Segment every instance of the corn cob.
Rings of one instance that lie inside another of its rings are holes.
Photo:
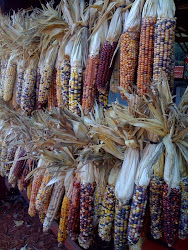
[[[1,77],[0,92],[0,98],[3,98],[4,92],[4,86],[6,75],[6,71],[8,63],[8,57],[4,58],[3,58],[1,62]]]
[[[150,193],[149,198],[150,214],[151,218],[151,225],[150,227],[151,233],[154,239],[159,239],[162,235],[162,200],[164,185],[164,180],[161,178],[157,176],[155,176],[151,179],[149,189]]]
[[[5,166],[6,172],[6,176],[8,176],[11,166],[12,168],[12,163],[8,163],[8,162],[12,162],[14,159],[17,148],[16,146],[12,146],[8,148],[7,157],[6,156]]]
[[[70,72],[70,61],[68,60],[64,60],[60,68],[60,81],[61,91],[60,89],[61,96],[61,100],[60,104],[64,105],[67,108],[69,108],[69,88]]]
[[[28,174],[29,174],[32,169],[33,166],[31,166],[35,164],[35,163],[32,159],[28,159],[26,162],[21,178],[22,184],[25,189],[26,189],[30,182],[30,179],[25,180],[27,179],[25,179]]]
[[[39,211],[39,218],[41,223],[43,224],[45,219],[46,213],[42,212],[44,211]]]
[[[81,101],[82,83],[82,68],[78,67],[71,67],[71,74],[69,84],[69,109],[73,112],[77,114],[81,113],[80,112],[78,105],[78,102],[80,105]]]
[[[17,74],[16,89],[16,101],[19,106],[21,104],[22,88],[24,81],[24,74],[23,59],[18,65],[17,70]]]
[[[102,202],[103,188],[101,186],[97,186],[95,190],[94,197],[94,210],[93,223],[95,227],[98,225],[101,214],[102,206]]]
[[[120,86],[120,51],[119,48],[115,59],[114,66],[114,68],[112,72],[112,75],[110,81],[110,91],[114,93],[118,93],[119,91],[118,87]]]
[[[179,238],[182,239],[182,240],[187,238],[188,236],[188,176],[184,177],[183,177],[180,183],[181,195],[181,210],[179,224]]]
[[[6,171],[5,164],[7,156],[8,151],[7,147],[6,138],[5,136],[3,143],[2,142],[1,157],[1,163],[0,174],[3,178],[6,174]]]
[[[83,89],[82,106],[83,110],[86,116],[90,112],[94,104],[95,99],[96,87],[96,79],[98,70],[99,60],[99,55],[95,55],[97,56],[88,56],[87,64],[86,68],[86,72]]]
[[[41,108],[41,104],[39,102],[39,89],[41,76],[40,72],[40,68],[38,66],[37,70],[37,74],[36,85],[36,108],[37,110]]]
[[[45,57],[44,64],[42,70],[41,77],[40,81],[39,90],[38,102],[43,105],[43,104],[47,103],[49,91],[52,84],[53,75],[55,62],[56,60],[58,49],[58,45],[56,41],[49,47],[49,49],[46,54],[46,59]]]
[[[115,207],[115,197],[114,186],[108,185],[107,186],[104,193],[102,205],[101,217],[100,217],[98,230],[100,236],[102,240],[109,241],[111,240],[112,234],[112,227],[114,219]]]
[[[128,224],[128,244],[131,245],[136,244],[139,240],[143,225],[143,223],[145,212],[147,201],[147,188],[142,187],[140,186],[136,186],[135,188],[131,206]]]
[[[44,170],[42,169],[38,171],[34,176],[32,184],[32,188],[30,201],[29,206],[28,213],[31,217],[35,216],[37,212],[35,203],[36,201],[36,197],[41,184],[44,172]],[[42,160],[41,162],[40,159],[38,165],[41,164]]]
[[[80,209],[80,181],[75,178],[74,180],[73,187],[71,195],[69,210],[68,219],[68,227],[67,225],[68,230],[68,234],[71,239],[75,241],[78,237],[79,231],[79,227]]]
[[[10,172],[8,177],[8,181],[14,188],[15,186],[16,185],[18,180],[21,176],[25,165],[25,160],[18,160],[21,158],[25,156],[26,156],[26,152],[25,150],[20,148],[19,146],[16,151],[13,164],[10,170]]]
[[[171,77],[171,73],[173,70],[172,56],[174,48],[175,36],[175,31],[176,23],[175,19],[171,18],[173,19],[158,19],[158,20],[155,26],[155,33],[154,50],[154,54],[153,75],[153,80],[158,81],[163,71],[166,75],[169,83],[169,85],[172,89],[171,82],[172,82]]]
[[[29,185],[27,187],[27,196],[30,201],[31,196],[32,186],[32,181],[30,181]]]
[[[57,107],[58,106],[57,99],[57,89],[56,80],[57,74],[57,70],[55,67],[53,74],[53,82],[54,96],[54,106]]]
[[[109,91],[107,91],[104,93],[97,92],[97,98],[98,104],[102,106],[104,108],[106,108],[108,104],[108,99]]]
[[[37,195],[35,205],[36,203],[36,209],[41,213],[42,211],[45,215],[47,212],[47,210],[50,202],[51,192],[52,194],[53,185],[51,185],[47,186],[48,182],[50,181],[51,177],[47,172],[47,169],[46,172],[43,177],[42,182]]]
[[[141,250],[142,248],[142,246],[144,242],[144,238],[140,237],[138,242],[136,244],[132,245],[129,246],[129,250]]]
[[[24,189],[24,188],[22,184],[21,179],[19,179],[18,182],[18,189],[21,193]]]
[[[56,183],[55,182],[51,197],[49,205],[47,211],[46,216],[44,220],[43,227],[43,232],[47,232],[50,229],[51,225],[52,222],[60,205],[62,201],[62,199],[64,192],[64,185],[63,181],[60,181]]]
[[[1,57],[0,64],[0,98],[4,97],[3,96],[3,88],[2,75],[2,68],[3,64],[3,60]]]
[[[70,201],[68,197],[65,195],[63,199],[62,205],[61,208],[61,213],[59,225],[58,234],[58,241],[60,244],[64,243],[67,238],[68,233],[67,231],[68,217],[69,209],[69,205]]]
[[[141,96],[146,93],[147,93],[147,89],[146,85],[150,86],[149,85],[151,81],[152,75],[152,70],[154,51],[154,31],[156,20],[156,18],[152,17],[144,18],[142,19],[141,32],[140,38],[139,55],[138,63],[137,80],[137,93]]]
[[[163,194],[163,227],[164,235],[165,239],[168,244],[169,247],[174,246],[175,242],[176,243],[178,236],[178,230],[180,211],[180,205],[181,203],[180,198],[181,200],[180,190],[176,188],[172,188],[170,192],[170,194],[168,194],[168,184],[165,184]]]
[[[117,199],[116,202],[115,208],[114,227],[114,249],[125,249],[127,242],[127,229],[129,214],[130,210],[130,206],[129,202],[126,204],[122,204],[120,200]]]
[[[60,107],[62,100],[61,84],[60,81],[60,65],[62,64],[58,63],[56,77],[56,90],[57,102],[57,106]]]
[[[33,98],[33,94],[36,90],[37,71],[38,60],[38,56],[37,54],[30,59],[30,62],[28,67],[25,73],[23,87],[22,86],[21,104],[21,109],[27,113],[29,113],[33,110],[33,106],[34,106],[32,101],[34,101]]]
[[[49,110],[53,109],[54,105],[54,88],[52,83],[52,86],[50,88],[48,98],[48,110]]]
[[[80,194],[80,234],[78,239],[80,246],[84,248],[84,249],[88,249],[92,243],[93,239],[93,232],[92,228],[93,218],[94,195],[94,193],[96,184],[95,182],[93,183],[81,183]]]
[[[8,101],[11,100],[13,92],[14,85],[16,76],[16,72],[17,66],[15,62],[14,61],[14,57],[13,55],[9,58],[5,74],[5,77],[3,87],[3,99],[4,101]]]

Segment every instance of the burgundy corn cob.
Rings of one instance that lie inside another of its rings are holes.
[[[136,186],[135,188],[133,197],[131,207],[128,224],[128,242],[131,246],[132,245],[136,244],[139,240],[142,230],[146,207],[147,201],[147,188],[142,187],[140,186]]]
[[[151,233],[154,239],[159,239],[162,235],[162,201],[164,186],[164,180],[161,178],[157,176],[155,176],[151,179],[149,189],[150,190],[149,201],[151,221],[151,225],[150,227]]]
[[[180,212],[181,212],[180,216],[179,227],[179,238],[182,239],[182,240],[187,238],[188,236],[188,176],[184,177],[183,177],[180,183],[181,193],[181,208]]]
[[[70,202],[68,218],[68,223],[67,227],[68,229],[68,233],[69,237],[73,240],[75,240],[78,238],[79,232],[79,228],[80,210],[80,181],[76,180],[78,179],[76,177],[74,180],[72,192]]]
[[[109,43],[111,42],[107,41],[106,42],[103,46],[100,57],[98,70],[96,82],[97,86],[99,92],[105,93],[108,89],[109,88],[109,84],[112,72],[112,66],[110,67],[114,52],[116,48],[117,44],[117,42]]]
[[[178,237],[178,227],[179,223],[180,209],[181,199],[180,190],[176,188],[172,188],[170,192],[170,194],[168,194],[168,184],[165,184],[164,188],[163,197],[163,227],[164,235],[165,239],[169,246],[169,247],[174,246]]]

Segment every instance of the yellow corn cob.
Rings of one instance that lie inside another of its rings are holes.
[[[27,187],[27,196],[30,201],[31,196],[32,186],[32,181],[30,181],[29,185]]]
[[[82,68],[76,67],[71,67],[71,75],[69,83],[69,110],[77,114],[81,113],[79,112],[78,103],[81,103],[81,98],[82,80]]]
[[[52,222],[61,203],[62,202],[62,198],[64,193],[64,182],[62,181],[60,181],[56,183],[55,182],[51,197],[50,201],[46,215],[43,225],[43,231],[46,232],[49,230]]]
[[[14,85],[16,77],[16,73],[17,67],[16,63],[13,61],[14,57],[12,55],[9,59],[6,70],[4,82],[3,87],[3,97],[4,101],[8,101],[11,100],[13,92]]]
[[[69,206],[69,202],[70,202],[68,197],[65,194],[62,204],[61,209],[61,213],[59,225],[58,236],[58,241],[60,244],[64,243],[67,237],[68,233],[67,228],[68,218]]]
[[[32,188],[30,201],[29,206],[28,213],[31,217],[35,216],[37,212],[36,207],[36,197],[41,184],[44,172],[44,170],[39,170],[34,176],[33,182],[32,184]]]
[[[68,60],[64,60],[60,68],[60,77],[61,93],[61,104],[67,108],[69,107],[69,88],[70,72],[70,61]]]

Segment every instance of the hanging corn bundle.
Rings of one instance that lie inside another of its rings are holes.
[[[67,238],[68,234],[67,226],[68,222],[68,216],[70,203],[71,193],[73,185],[73,171],[68,171],[66,174],[64,182],[65,190],[65,195],[63,199],[63,201],[61,207],[61,212],[59,224],[58,235],[58,241],[60,247],[63,243],[64,243]]]
[[[127,242],[127,229],[131,203],[130,201],[133,195],[134,189],[134,182],[138,165],[139,155],[139,149],[129,148],[125,151],[125,156],[122,167],[119,173],[116,184],[115,188],[116,202],[115,208],[114,229],[114,248],[117,249],[125,249]]]
[[[107,32],[108,28],[108,24],[106,19],[99,29],[93,36],[91,39],[89,55],[87,60],[86,71],[85,76],[83,89],[82,106],[85,115],[89,115],[88,114],[91,110],[94,104],[96,95],[96,81],[98,72],[99,60],[99,56],[100,48],[101,44],[104,39],[102,36],[106,36],[105,32]]]
[[[47,232],[50,228],[53,220],[56,215],[57,212],[59,207],[62,202],[62,200],[64,193],[64,179],[61,180],[55,183],[53,189],[52,194],[51,196],[49,205],[47,210],[45,220],[44,218],[43,228],[43,232]]]
[[[24,74],[25,70],[24,63],[25,63],[23,58],[21,59],[20,60],[17,66],[17,71],[16,86],[16,101],[19,106],[21,105],[21,103],[22,89],[24,82]]]
[[[155,151],[156,145],[154,144],[149,143],[144,149],[141,160],[139,164],[135,182],[136,185],[134,190],[134,194],[132,200],[131,207],[128,224],[128,241],[129,245],[133,245],[137,243],[139,240],[142,230],[146,207],[148,195],[147,188],[149,184],[152,171],[151,167],[150,165],[147,169],[146,166],[148,162],[148,161]]]
[[[135,75],[137,63],[138,52],[139,46],[140,30],[141,18],[141,14],[145,0],[136,0],[133,4],[129,13],[128,14],[128,10],[125,14],[124,23],[123,34],[121,35],[120,42],[120,85],[124,90],[131,91],[133,86],[135,82]],[[123,92],[121,92],[122,98],[124,98],[124,96]]]
[[[103,196],[102,207],[101,216],[99,221],[98,232],[101,239],[106,241],[110,241],[112,237],[112,231],[114,219],[115,211],[115,201],[116,203],[115,196],[115,186],[119,172],[120,169],[117,167],[113,167],[111,171],[108,179],[108,183],[105,189],[105,191]]]
[[[163,152],[157,163],[155,164],[154,169],[154,175],[152,178],[150,182],[149,191],[149,201],[150,213],[151,221],[150,230],[152,235],[154,239],[160,239],[158,238],[162,237],[162,201],[164,186],[163,174],[164,168],[164,154]]]
[[[72,189],[70,203],[69,207],[68,222],[67,229],[68,227],[68,234],[71,239],[75,241],[78,237],[79,233],[79,228],[80,210],[80,179],[78,175],[76,176],[75,177],[73,183],[73,187]]]
[[[83,47],[81,41],[81,37],[82,33],[83,32],[79,31],[77,37],[77,38],[74,43],[71,55],[71,72],[69,84],[69,110],[70,110],[74,113],[79,114],[80,112],[78,104],[82,103],[81,102],[81,96],[83,80],[82,63],[82,59]]]
[[[37,212],[36,207],[36,197],[41,184],[44,173],[45,170],[42,168],[41,167],[45,166],[46,163],[45,162],[41,157],[38,162],[37,168],[37,172],[35,174],[33,178],[32,184],[32,188],[30,197],[30,201],[29,206],[28,213],[31,217],[35,216]]]
[[[96,81],[97,88],[100,96],[100,94],[104,95],[104,96],[108,95],[110,81],[113,68],[114,64],[114,55],[117,45],[118,40],[122,30],[122,21],[121,14],[122,8],[117,8],[111,20],[107,36],[106,41],[102,48],[100,56],[98,71]],[[101,102],[101,103],[104,107],[104,103]],[[105,97],[104,100],[105,102]]]
[[[17,67],[15,60],[16,60],[16,54],[12,53],[8,61],[5,73],[5,76],[3,84],[3,100],[6,101],[10,101],[12,97],[13,93],[14,86],[16,77],[16,73]]]
[[[47,103],[49,91],[52,84],[54,68],[57,55],[58,51],[58,45],[57,41],[54,41],[49,47],[47,51],[46,50],[46,55],[44,61],[44,63],[42,69],[40,82],[39,89],[39,93],[38,100],[39,104],[43,105],[46,103]]]
[[[21,108],[24,112],[29,113],[33,110],[35,104],[35,100],[33,98],[34,93],[36,90],[37,71],[38,62],[39,60],[37,52],[33,57],[31,57],[26,70],[24,77],[24,82],[22,88],[21,102],[20,105]]]
[[[94,196],[95,186],[96,186],[94,174],[95,168],[93,162],[92,162],[85,165],[80,168],[81,173],[80,174],[81,183],[80,192],[80,233],[78,239],[79,245],[85,249],[87,249],[92,245],[93,239],[93,216]]]
[[[179,164],[179,160],[180,160],[177,154],[175,146],[171,141],[170,136],[168,136],[163,139],[166,149],[165,159],[164,174],[164,178],[166,185],[165,183],[163,194],[163,230],[165,239],[169,246],[169,247],[174,246],[178,238],[178,234],[180,210],[181,198],[179,186],[180,180]]]
[[[25,163],[25,159],[20,159],[26,156],[26,152],[23,148],[19,147],[18,147],[15,153],[14,161],[9,173],[8,180],[9,183],[14,187],[16,186],[18,179],[20,179],[21,176],[26,162]]]
[[[144,6],[142,14],[141,30],[140,37],[139,54],[138,61],[137,82],[137,94],[141,96],[148,92],[147,89],[147,85],[149,88],[152,78],[153,68],[152,68],[154,56],[154,38],[155,24],[157,20],[156,16],[157,16],[157,7],[158,2],[155,0],[147,0]]]
[[[154,52],[153,77],[154,81],[159,81],[160,78],[162,73],[165,73],[166,77],[167,77],[170,88],[174,87],[173,86],[173,78],[172,72],[174,69],[173,57],[174,51],[175,36],[175,32],[176,22],[174,17],[175,13],[175,5],[173,0],[167,1],[160,0],[159,3],[158,13],[158,17],[157,22],[155,26],[155,31]]]

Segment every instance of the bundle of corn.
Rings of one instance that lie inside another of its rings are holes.
[[[115,210],[114,227],[114,248],[117,249],[123,249],[126,247],[127,241],[127,228],[129,216],[130,208],[130,201],[133,195],[134,189],[134,180],[135,178],[138,165],[139,155],[139,149],[129,148],[125,151],[125,156],[122,167],[119,173],[116,184],[115,188],[116,202]]]
[[[50,202],[47,210],[45,220],[44,218],[43,228],[43,232],[47,232],[50,228],[53,220],[56,215],[57,212],[59,207],[62,202],[62,200],[64,193],[64,178],[61,180],[56,182],[54,185],[52,193],[50,200]]]
[[[21,105],[21,103],[22,89],[24,82],[24,73],[25,69],[24,64],[24,59],[21,59],[18,63],[17,67],[17,71],[16,86],[16,101],[19,106]]]
[[[93,216],[94,196],[95,186],[96,186],[94,174],[95,170],[94,162],[90,162],[85,165],[83,165],[80,169],[81,173],[80,174],[81,183],[80,192],[80,233],[78,239],[79,245],[85,249],[87,249],[92,245],[93,239]]]
[[[112,231],[114,219],[115,211],[115,201],[116,203],[115,196],[115,186],[119,172],[120,169],[116,166],[112,168],[108,179],[108,183],[104,192],[102,204],[102,208],[100,220],[99,221],[98,232],[101,239],[106,241],[110,241],[112,237]]]
[[[37,52],[35,55],[31,57],[27,68],[24,76],[24,80],[22,88],[21,102],[20,105],[21,109],[27,113],[29,113],[33,110],[35,102],[34,101],[32,98],[33,98],[33,94],[35,90],[36,86],[37,73],[37,69],[39,58]]]
[[[3,84],[3,100],[6,101],[10,101],[12,97],[13,93],[13,90],[16,77],[16,72],[17,68],[16,61],[16,55],[13,51],[8,61],[7,66],[5,73],[5,78]]]
[[[155,26],[155,31],[154,52],[153,77],[154,81],[158,81],[162,72],[166,74],[170,88],[174,87],[173,86],[173,78],[172,72],[174,68],[173,58],[174,50],[175,36],[175,32],[176,22],[174,17],[175,13],[175,5],[173,0],[168,1],[164,1],[160,0],[159,3],[158,13],[158,17],[157,22]]]
[[[163,196],[163,227],[164,235],[165,239],[168,244],[169,248],[170,247],[174,246],[178,238],[179,219],[180,213],[181,196],[179,186],[180,181],[179,160],[180,160],[177,154],[175,145],[171,142],[170,136],[166,136],[163,140],[167,150],[166,151],[165,158],[164,175],[164,179],[166,183],[164,187]]]
[[[164,168],[164,153],[162,153],[162,155],[154,166],[154,176],[152,176],[149,187],[149,199],[150,215],[151,219],[150,224],[151,222],[150,229],[151,233],[154,239],[160,239],[158,238],[162,237],[162,201],[164,186],[163,174]]]
[[[23,148],[19,147],[18,147],[15,153],[14,161],[9,173],[8,180],[9,183],[14,187],[16,186],[18,179],[20,179],[21,176],[26,162],[25,161],[24,157],[26,156],[26,152]]]
[[[43,105],[43,104],[47,103],[49,91],[52,84],[53,74],[54,68],[58,50],[58,45],[57,41],[54,41],[49,47],[47,51],[46,50],[46,55],[44,60],[44,64],[43,64],[41,76],[39,88],[39,93],[38,100],[39,104]]]
[[[77,114],[81,113],[80,112],[78,104],[82,103],[81,102],[82,84],[83,83],[82,60],[83,47],[81,41],[81,36],[82,32],[80,31],[79,30],[77,37],[77,38],[74,43],[71,55],[71,73],[69,83],[69,110]]]
[[[63,199],[63,201],[61,207],[61,212],[59,224],[58,235],[58,241],[60,247],[63,243],[64,243],[67,238],[68,234],[67,226],[68,222],[68,217],[70,201],[72,188],[73,186],[73,171],[71,170],[72,171],[68,171],[66,174],[64,182],[65,190],[65,195]]]
[[[134,194],[132,200],[131,207],[128,224],[128,241],[129,245],[133,245],[137,243],[139,240],[142,230],[146,207],[148,195],[147,194],[147,188],[149,184],[151,175],[152,174],[152,170],[151,166],[147,167],[146,168],[149,159],[150,159],[154,152],[157,145],[149,143],[145,147],[139,164],[135,182],[136,186],[134,190]]]
[[[118,93],[119,91],[119,89],[118,89],[120,85],[120,50],[118,49],[116,57],[115,56],[114,68],[112,72],[112,75],[110,81],[110,91],[113,93]]]
[[[127,17],[127,12],[125,15],[125,19],[124,23],[123,34],[121,35],[120,44],[120,86],[124,89],[129,91],[131,90],[134,83],[136,67],[137,65],[137,59],[138,55],[140,31],[141,15],[142,10],[145,0],[136,0],[133,4],[129,13]],[[121,92],[122,98],[124,98],[124,96],[123,92]]]
[[[31,217],[35,216],[37,212],[36,207],[36,197],[42,181],[43,175],[45,170],[41,167],[45,166],[46,163],[45,163],[44,159],[40,158],[37,165],[37,170],[33,178],[32,184],[32,188],[30,197],[30,201],[29,206],[28,213]]]
[[[80,180],[78,174],[77,175],[74,179],[70,202],[69,208],[68,221],[67,227],[68,231],[68,234],[71,239],[75,241],[78,237],[79,233],[79,228],[80,210]]]
[[[155,24],[157,20],[156,15],[157,17],[157,7],[158,1],[154,0],[150,1],[151,0],[147,0],[144,6],[142,14],[142,19],[141,28],[140,39],[139,54],[138,61],[137,82],[137,91],[138,95],[142,95],[146,93],[147,93],[147,86],[149,86],[151,81],[152,75],[152,68],[154,57],[154,38]]]
[[[96,82],[98,70],[99,62],[99,55],[101,44],[104,39],[105,38],[101,37],[106,35],[105,32],[108,28],[108,24],[106,19],[104,22],[96,33],[92,36],[91,40],[90,47],[89,55],[87,60],[86,71],[85,76],[83,89],[82,106],[85,115],[89,115],[88,114],[91,110],[94,104],[96,92]]]
[[[98,71],[96,81],[97,88],[99,92],[105,94],[109,89],[109,85],[113,67],[113,59],[115,50],[117,46],[117,42],[121,33],[122,29],[122,23],[121,14],[122,8],[117,8],[111,20],[107,36],[106,41],[102,48],[100,56]]]

